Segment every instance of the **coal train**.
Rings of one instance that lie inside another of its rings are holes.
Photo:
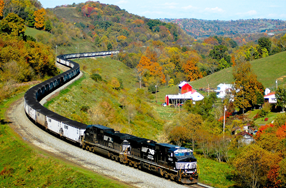
[[[197,161],[193,154],[192,150],[186,148],[164,143],[158,143],[152,140],[138,137],[128,134],[121,133],[102,125],[88,125],[78,122],[69,119],[49,110],[41,105],[39,101],[56,89],[65,84],[77,76],[80,72],[80,65],[70,59],[116,55],[120,51],[110,51],[108,52],[101,52],[85,53],[69,54],[57,56],[57,62],[71,68],[63,73],[43,82],[31,88],[25,93],[24,100],[24,110],[28,117],[34,122],[49,131],[67,140],[74,142],[84,149],[96,153],[103,155],[115,161],[141,169],[156,173],[161,176],[185,184],[192,184],[197,183],[198,179],[197,166]]]

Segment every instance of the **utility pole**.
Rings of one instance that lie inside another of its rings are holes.
[[[225,113],[227,109],[226,110],[226,106],[224,106],[224,117],[223,130],[223,139],[225,135]]]
[[[155,85],[156,89],[156,105],[157,103],[157,85]]]
[[[56,46],[56,63],[57,61],[57,44]]]

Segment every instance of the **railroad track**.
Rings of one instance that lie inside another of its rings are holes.
[[[187,187],[194,188],[214,188],[210,186],[204,184],[198,183],[199,184],[194,184]]]

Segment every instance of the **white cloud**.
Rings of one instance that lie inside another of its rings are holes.
[[[281,6],[275,5],[271,5],[268,7],[275,8],[279,8]]]
[[[255,10],[251,10],[247,12],[237,13],[237,15],[244,16],[252,16],[257,14],[257,11]]]
[[[114,4],[127,4],[129,2],[126,0],[121,0],[118,2]]]
[[[206,11],[213,13],[219,13],[224,12],[224,10],[220,8],[216,7],[214,8],[205,8],[205,12]]]
[[[162,5],[166,8],[173,9],[177,8],[176,7],[177,3],[169,3],[167,2]]]
[[[159,11],[145,11],[140,13],[143,15],[150,14],[155,14],[160,15],[165,14],[165,12]]]
[[[187,10],[193,9],[197,9],[198,8],[191,5],[184,7],[181,8]]]

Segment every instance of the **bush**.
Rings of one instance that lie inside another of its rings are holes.
[[[96,74],[92,74],[91,77],[93,80],[97,82],[98,81],[102,81],[102,77],[98,74],[94,73]]]
[[[158,93],[158,86],[157,89],[156,89],[155,85],[151,85],[148,87],[148,91],[151,93],[156,93],[156,90]]]

